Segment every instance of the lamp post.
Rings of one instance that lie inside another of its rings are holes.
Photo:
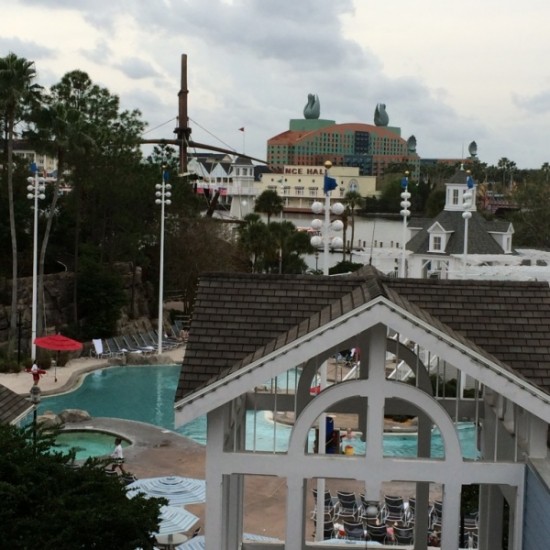
[[[463,279],[466,279],[468,246],[468,224],[469,220],[472,216],[473,198],[474,181],[468,170],[466,179],[467,187],[463,194],[463,212],[462,216],[464,220],[464,237],[463,260]]]
[[[159,271],[158,326],[158,354],[162,354],[163,322],[163,290],[164,268],[164,242],[165,210],[165,205],[171,205],[171,185],[168,183],[169,173],[165,165],[162,166],[162,182],[156,185],[156,198],[155,203],[161,205],[160,236],[160,248]]]
[[[38,200],[45,198],[44,189],[45,191],[44,178],[38,176],[38,169],[35,163],[31,163],[31,171],[34,172],[34,177],[26,178],[29,183],[27,187],[28,192],[27,198],[34,201],[33,241],[33,265],[32,288],[32,309],[31,332],[31,358],[34,363],[36,357],[36,346],[35,341],[37,334],[37,289],[38,267]]]
[[[325,199],[324,204],[318,201],[314,202],[311,207],[313,213],[318,214],[324,213],[324,220],[314,219],[311,224],[314,230],[321,231],[321,236],[317,235],[311,238],[311,244],[318,249],[321,245],[323,248],[323,275],[329,275],[329,253],[330,243],[335,248],[343,247],[343,240],[339,237],[334,237],[331,242],[330,235],[331,230],[337,232],[343,230],[343,221],[337,220],[331,223],[330,218],[331,213],[339,217],[344,211],[344,207],[342,203],[336,202],[331,206],[331,199],[330,192],[337,187],[337,183],[335,179],[329,176],[329,171],[332,166],[331,162],[327,160],[324,164],[325,168],[324,183],[324,189]]]
[[[403,190],[401,197],[402,200],[400,204],[401,208],[400,214],[402,215],[403,219],[402,247],[401,256],[401,268],[400,277],[406,277],[406,247],[407,225],[407,220],[410,213],[409,207],[411,206],[410,199],[411,195],[408,190],[409,179],[408,178],[409,173],[407,170],[401,181],[401,186]]]
[[[36,453],[36,443],[37,421],[37,409],[39,404],[41,400],[41,391],[38,385],[35,384],[31,387],[30,392],[30,400],[33,405],[33,448]]]
[[[321,236],[317,235],[313,237],[310,242],[316,249],[323,245],[323,275],[329,276],[329,252],[330,230],[341,231],[344,225],[341,220],[330,221],[331,212],[338,216],[344,212],[344,206],[338,202],[333,204],[331,209],[330,192],[338,187],[335,179],[329,176],[329,171],[332,166],[331,160],[324,163],[325,170],[324,179],[324,190],[325,198],[324,205],[316,200],[312,205],[312,210],[316,215],[324,211],[324,220],[314,219],[311,224],[314,229],[322,231]],[[324,508],[325,480],[320,477],[317,481],[316,524],[315,540],[324,540]],[[317,443],[317,454],[326,454],[326,414],[322,413],[319,418],[319,423]],[[320,392],[327,386],[327,364],[325,360],[320,368]],[[343,240],[335,236],[332,240],[333,247],[338,248],[343,245]],[[316,265],[318,255],[316,251]]]

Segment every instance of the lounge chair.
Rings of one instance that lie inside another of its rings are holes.
[[[383,521],[387,523],[400,522],[404,520],[404,515],[405,511],[403,498],[401,496],[397,496],[385,495],[384,500],[384,504],[382,512]]]
[[[112,354],[104,349],[103,342],[101,339],[93,339],[92,342],[93,346],[90,350],[90,356],[97,358],[108,358],[112,356]]]
[[[172,349],[173,349],[179,345],[179,342],[163,337],[162,340],[162,347],[167,350]],[[157,331],[154,330],[149,332],[150,337],[155,341],[158,342],[158,335]]]
[[[378,542],[385,545],[387,538],[387,529],[385,524],[376,522],[366,521],[367,540]]]
[[[334,517],[332,513],[327,512],[324,514],[323,533],[323,539],[325,540],[334,538],[337,531],[334,522]],[[317,524],[315,518],[313,519],[315,529],[317,528]]]
[[[441,530],[442,523],[443,507],[443,502],[440,500],[435,500],[432,507],[430,515],[430,526],[432,530],[435,529]]]
[[[396,544],[409,545],[413,544],[414,534],[414,526],[406,526],[394,525],[394,535]]]
[[[325,490],[324,495],[324,511],[323,509],[324,514],[330,514],[333,519],[336,515],[336,503],[329,490]],[[311,518],[315,520],[317,513],[317,489],[313,487],[314,504],[314,508],[312,512]]]
[[[145,354],[152,354],[156,352],[156,348],[152,345],[144,344],[138,334],[134,334],[127,337],[130,342],[134,344],[137,349],[141,349]]]
[[[362,522],[351,522],[343,519],[343,522],[345,537],[348,540],[358,540],[367,541],[367,531],[364,527]]]
[[[138,349],[133,346],[132,346],[127,343],[126,342],[123,337],[115,337],[113,339],[117,346],[119,350],[120,351],[125,353],[138,354],[142,354],[143,352],[144,351]]]
[[[107,350],[108,350],[112,357],[122,357],[125,355],[125,351],[121,349],[119,345],[115,340],[114,338],[110,338],[105,340],[105,346]]]
[[[416,522],[415,521],[416,509],[416,498],[411,496],[408,500],[407,506],[405,507],[404,516],[404,520],[407,524]]]
[[[130,353],[134,353],[151,354],[154,352],[154,348],[150,347],[151,346],[145,347],[139,346],[134,342],[132,340],[130,336],[121,336],[122,341]]]
[[[338,501],[337,510],[338,519],[352,521],[357,521],[359,514],[359,508],[357,504],[357,499],[355,493],[351,492],[337,491],[337,497]]]

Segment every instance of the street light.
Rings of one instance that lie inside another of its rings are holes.
[[[323,275],[329,276],[329,251],[330,231],[342,231],[343,225],[341,220],[330,221],[331,212],[338,217],[344,212],[344,205],[338,202],[333,204],[331,209],[330,192],[337,188],[337,180],[329,176],[329,171],[332,166],[332,162],[328,160],[324,163],[325,168],[324,181],[324,188],[325,200],[324,205],[316,200],[310,207],[315,214],[320,214],[324,211],[324,221],[315,218],[310,225],[316,230],[321,232],[321,236],[317,235],[311,238],[311,244],[318,249],[323,244]],[[317,517],[315,540],[324,540],[324,506],[325,484],[324,478],[318,478],[317,486],[316,519]],[[319,423],[317,443],[317,454],[326,454],[326,414],[322,413],[319,418]],[[327,386],[327,364],[325,360],[320,368],[320,392]],[[343,245],[343,240],[337,236],[332,239],[332,248],[338,248]],[[317,263],[317,252],[316,254],[316,265]]]
[[[164,164],[162,170],[162,182],[156,185],[156,198],[155,203],[161,205],[160,241],[159,281],[158,330],[158,354],[162,354],[163,322],[163,289],[164,267],[164,236],[165,214],[165,205],[171,205],[171,186],[168,182],[169,173]]]
[[[472,210],[474,202],[473,199],[473,195],[474,181],[468,170],[466,182],[467,184],[467,190],[463,194],[463,212],[462,216],[464,220],[464,237],[463,260],[463,279],[466,279],[468,244],[468,224],[469,220],[472,216]]]
[[[401,186],[403,190],[401,194],[402,200],[400,204],[401,208],[400,214],[402,215],[403,219],[402,247],[401,260],[401,271],[400,276],[404,278],[406,275],[406,248],[407,226],[407,219],[411,212],[410,212],[409,208],[411,204],[409,200],[411,196],[408,190],[408,184],[409,182],[408,177],[409,173],[407,170],[401,181]]]
[[[33,405],[33,447],[36,452],[36,443],[37,421],[37,410],[41,400],[41,391],[38,385],[35,384],[31,387],[30,392],[30,400]]]
[[[343,240],[339,237],[334,237],[331,242],[330,235],[330,231],[341,231],[343,228],[343,221],[337,220],[331,223],[330,218],[331,213],[339,217],[344,211],[344,207],[342,203],[338,202],[334,203],[331,209],[331,199],[330,192],[338,187],[335,179],[329,176],[329,171],[332,166],[331,162],[327,160],[324,164],[325,168],[324,185],[325,200],[324,204],[318,201],[314,202],[311,207],[314,214],[321,214],[324,210],[324,220],[314,219],[311,224],[313,229],[321,232],[321,236],[317,235],[311,238],[311,245],[317,248],[323,245],[323,275],[329,275],[329,246],[331,243],[333,248],[340,248],[343,244]]]
[[[38,267],[38,200],[45,198],[44,190],[45,192],[44,178],[38,176],[38,170],[36,164],[32,162],[30,171],[34,172],[34,177],[26,178],[29,183],[27,187],[28,192],[27,198],[34,201],[33,252],[33,267],[32,290],[32,310],[31,333],[31,358],[34,363],[36,356],[36,346],[35,341],[37,334],[37,289]]]

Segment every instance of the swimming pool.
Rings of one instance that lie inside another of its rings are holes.
[[[81,460],[90,457],[106,457],[110,455],[114,448],[114,443],[115,437],[120,437],[115,434],[94,430],[68,430],[60,433],[56,437],[54,450],[65,454],[72,449],[76,450],[75,460]],[[121,444],[123,448],[129,446],[131,442],[121,437]]]
[[[58,413],[65,409],[76,408],[88,411],[92,417],[111,417],[139,421],[174,430],[174,414],[173,405],[179,377],[180,365],[156,366],[124,366],[98,370],[87,375],[80,386],[72,392],[43,398],[38,410],[39,414],[49,411]],[[288,447],[288,440],[291,428],[279,423],[275,432],[275,446],[273,424],[264,412],[248,411],[247,449],[284,452]],[[384,455],[389,456],[398,456],[405,457],[416,456],[416,437],[409,435],[389,435],[384,437]],[[466,423],[459,426],[458,433],[465,458],[474,458],[478,455],[475,443],[475,429],[472,424]],[[200,417],[190,423],[176,429],[175,431],[202,444],[206,444],[206,417]],[[432,436],[432,457],[443,457],[443,444],[436,430]],[[357,439],[355,446],[357,453],[365,453],[365,444]]]

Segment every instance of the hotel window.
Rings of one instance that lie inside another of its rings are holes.
[[[304,194],[304,187],[300,186],[296,186],[298,187],[295,187],[295,191],[297,196],[303,196]]]
[[[316,197],[318,193],[318,191],[317,187],[310,187],[308,188],[309,196]]]
[[[283,190],[283,194],[286,195],[290,195],[290,186],[284,186]]]

